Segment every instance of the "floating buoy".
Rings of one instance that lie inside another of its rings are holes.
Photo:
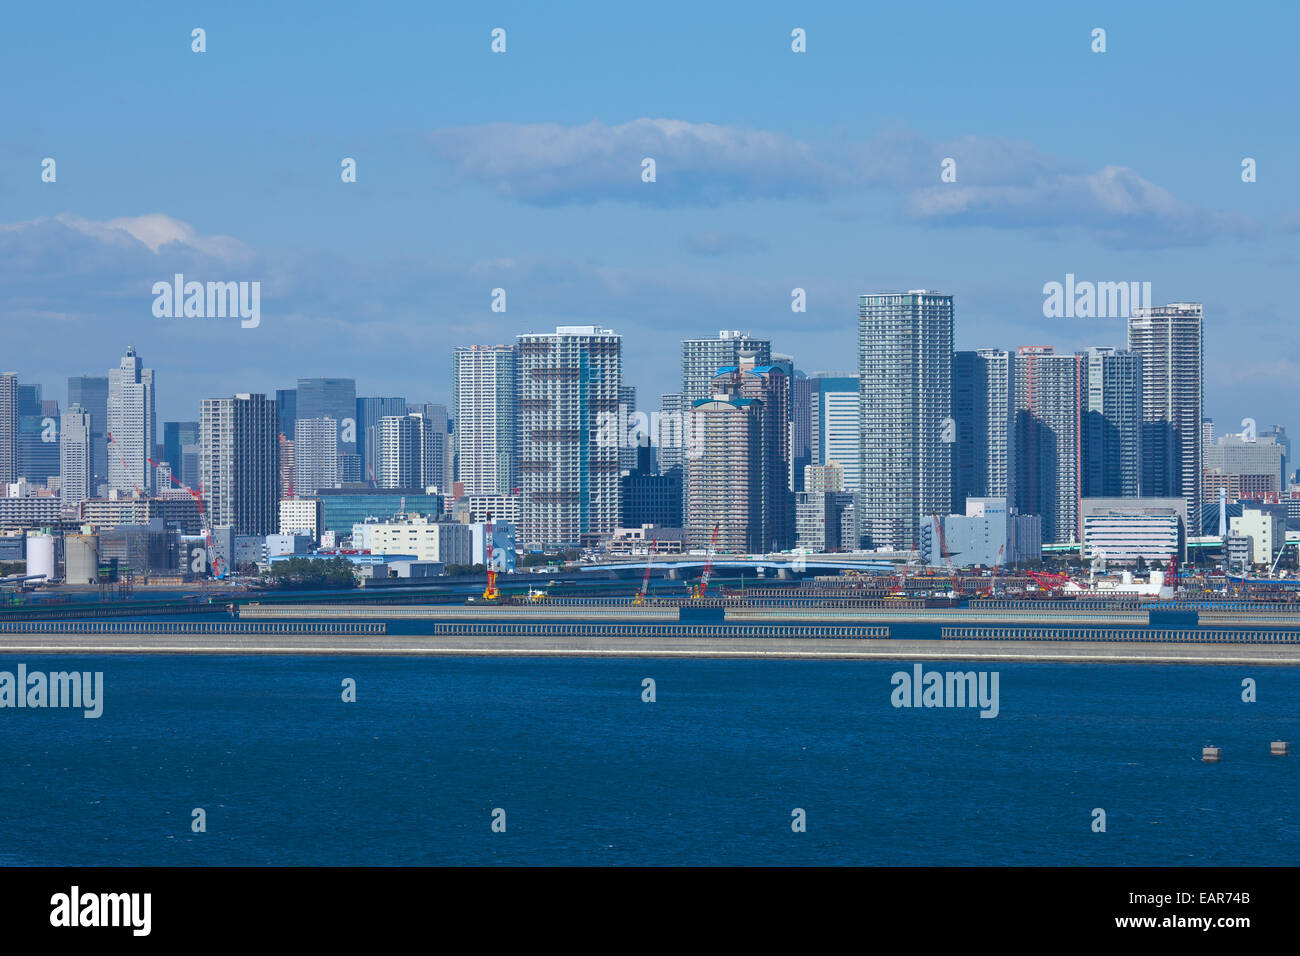
[[[1202,758],[1203,762],[1219,762],[1221,757],[1221,748],[1217,747],[1204,747],[1202,753]]]
[[[1270,744],[1270,753],[1273,755],[1289,755],[1289,744],[1285,741],[1272,741]]]

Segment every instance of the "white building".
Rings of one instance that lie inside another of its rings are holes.
[[[461,523],[436,521],[420,515],[410,515],[373,523],[367,521],[362,527],[365,546],[374,554],[391,554],[414,555],[417,561],[431,561],[451,565],[468,565],[473,563],[473,534],[471,526]],[[354,545],[358,544],[354,529]]]
[[[617,416],[620,404],[622,336],[599,326],[559,326],[555,332],[518,335],[518,430],[520,489],[524,499],[519,534],[526,547],[577,547],[612,533],[620,522],[621,496],[619,446],[602,439],[601,416]]]
[[[455,422],[456,480],[462,482],[467,495],[506,495],[516,485],[516,352],[511,345],[461,347],[453,351],[453,391],[452,410]]]
[[[445,453],[445,432],[439,434],[430,419],[420,412],[401,416],[384,416],[379,424],[377,480],[380,488],[427,488],[435,485],[442,492],[444,471],[442,458]]]
[[[74,404],[62,416],[62,426],[60,430],[60,464],[61,492],[64,508],[68,509],[93,496],[93,446],[91,413]]]
[[[485,522],[490,517],[515,525],[519,523],[522,510],[521,495],[469,495],[467,499],[470,518],[472,522]]]
[[[1253,564],[1271,566],[1277,552],[1285,543],[1286,522],[1283,518],[1271,512],[1252,508],[1244,508],[1241,515],[1230,518],[1229,525],[1231,535],[1235,537],[1248,537],[1252,539],[1252,551],[1251,560]]]
[[[1184,557],[1187,526],[1185,504],[1183,498],[1086,498],[1081,501],[1083,532],[1083,558],[1090,560],[1100,552],[1109,564],[1134,563],[1140,557],[1145,561],[1166,561],[1172,556]]]
[[[282,499],[279,504],[279,534],[307,533],[315,540],[319,540],[319,534],[323,524],[323,505],[319,498],[298,497]]]
[[[511,572],[515,571],[516,561],[515,528],[509,522],[493,520],[492,529],[493,564],[498,571]],[[472,557],[471,564],[486,564],[486,523],[476,523],[468,526],[471,530],[472,538]]]
[[[154,370],[144,368],[133,346],[128,349],[117,369],[110,370],[107,413],[107,431],[110,435],[108,454],[109,488],[128,493],[136,490],[144,494],[151,494],[156,486],[154,472],[147,459],[153,456],[156,433],[155,417]]]
[[[313,495],[322,488],[335,488],[339,485],[338,424],[334,419],[326,417],[315,419],[298,419],[295,423],[295,436],[293,442],[293,490],[295,495]]]

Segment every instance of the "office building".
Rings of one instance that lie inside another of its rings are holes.
[[[649,439],[644,437],[636,450],[637,456],[635,467],[621,476],[622,528],[641,528],[644,524],[678,528],[682,527],[682,469],[676,468],[662,474],[654,470]]]
[[[1279,549],[1284,546],[1286,527],[1285,513],[1281,509],[1245,507],[1240,516],[1230,518],[1230,534],[1235,537],[1249,537],[1252,543],[1251,562],[1256,565],[1271,566]]]
[[[362,480],[361,459],[359,454],[356,415],[357,411],[355,380],[350,378],[299,378],[296,384],[296,420],[331,418],[338,423],[337,452],[340,482],[356,482]]]
[[[357,409],[358,449],[363,481],[374,487],[378,484],[379,424],[382,418],[407,415],[407,400],[402,397],[363,397],[356,400]]]
[[[1203,448],[1203,463],[1207,482],[1212,473],[1221,476],[1238,476],[1244,484],[1263,493],[1280,493],[1287,489],[1286,471],[1287,467],[1286,447],[1278,442],[1275,435],[1260,435],[1252,439],[1240,434],[1225,434],[1212,444]],[[1217,485],[1222,482],[1216,481],[1216,490],[1205,490],[1205,500],[1217,500]],[[1267,491],[1262,488],[1262,482],[1250,478],[1267,478]]]
[[[595,545],[618,526],[621,504],[619,449],[600,440],[600,415],[619,411],[623,344],[619,335],[597,326],[560,326],[555,333],[522,334],[517,338],[519,475],[523,501],[523,514],[519,531],[523,548],[577,547],[585,543]]]
[[[860,462],[859,528],[870,538],[871,547],[908,550],[917,547],[922,516],[947,513],[952,503],[951,443],[943,440],[951,415],[953,332],[953,297],[924,289],[903,293],[884,293],[859,296]]]
[[[163,446],[162,461],[170,466],[172,475],[182,483],[192,487],[192,482],[185,481],[185,454],[184,449],[188,446],[198,446],[198,421],[173,421],[163,423]]]
[[[233,535],[264,535],[275,532],[278,527],[280,493],[278,412],[274,401],[261,394],[242,393],[229,398],[203,399],[200,404],[199,464],[200,480],[209,523],[214,527],[230,526]]]
[[[108,461],[106,436],[109,380],[107,376],[79,376],[67,378],[68,405],[78,405],[91,416],[93,454],[92,459],[92,492],[99,494],[101,485],[106,485],[108,480]]]
[[[1173,303],[1165,306],[1134,309],[1128,324],[1128,347],[1141,357],[1143,418],[1141,494],[1148,496],[1183,497],[1191,522],[1188,533],[1199,536],[1203,450],[1203,351],[1202,306],[1198,303]]]
[[[38,484],[48,484],[51,478],[57,478],[59,474],[60,455],[58,437],[60,421],[57,401],[43,399],[41,384],[25,385],[19,383],[18,461],[18,477]]]
[[[144,368],[142,361],[132,345],[123,357],[118,368],[110,371],[107,414],[108,462],[109,488],[124,493],[136,492],[146,495],[152,494],[156,486],[154,470],[147,460],[153,455],[156,437],[154,379],[153,370]]]
[[[1181,562],[1185,556],[1187,513],[1183,498],[1086,498],[1081,502],[1083,558],[1090,560],[1100,553],[1108,564],[1135,563],[1140,556],[1146,563],[1156,560],[1163,562],[1176,555]]]
[[[995,567],[1041,560],[1042,522],[1041,516],[1020,514],[1002,497],[973,497],[966,500],[964,513],[941,516],[943,535],[938,535],[934,517],[923,525],[921,550],[927,564],[934,566],[973,567]]]
[[[320,534],[324,527],[324,515],[321,500],[315,497],[282,498],[279,503],[279,534],[306,534],[316,541],[320,541]]]
[[[279,434],[283,435],[287,440],[292,441],[295,436],[295,424],[297,416],[297,389],[277,389],[275,394],[277,407]]]
[[[73,405],[63,414],[59,446],[60,456],[60,492],[65,510],[78,505],[81,501],[93,497],[93,426],[91,414],[77,405]]]
[[[844,372],[815,372],[810,381],[810,463],[817,465],[838,464],[842,470],[844,484],[841,490],[853,493],[860,492],[861,423],[860,418],[860,381],[857,375]],[[810,491],[815,490],[805,486],[803,490]]]

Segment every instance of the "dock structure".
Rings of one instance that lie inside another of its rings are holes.
[[[1049,628],[995,626],[983,627],[946,626],[941,629],[941,640],[980,640],[1149,642],[1259,644],[1266,643],[1300,644],[1300,630],[1280,631],[1266,631],[1221,630],[1192,628],[1180,629]]]

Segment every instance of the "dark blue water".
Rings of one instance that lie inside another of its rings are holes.
[[[984,720],[973,710],[892,708],[890,675],[910,664],[866,662],[149,656],[83,658],[2,655],[0,670],[102,670],[106,683],[104,717],[87,720],[77,711],[0,709],[0,864],[86,865],[393,864],[1293,864],[1300,860],[1300,756],[1270,757],[1269,740],[1300,742],[1300,669],[1253,667],[1008,664],[999,666],[1001,714]],[[1210,742],[1223,748],[1222,764],[1201,764],[1200,748]],[[1258,703],[1241,702],[1241,679],[1258,681]],[[342,703],[340,682],[355,677],[359,702]],[[207,833],[189,830],[194,807],[207,809]],[[641,701],[642,677],[657,680],[657,703]],[[791,832],[792,809],[807,813],[807,833]],[[1091,832],[1092,810],[1107,812],[1107,833]],[[493,808],[506,810],[506,833],[490,829]]]

